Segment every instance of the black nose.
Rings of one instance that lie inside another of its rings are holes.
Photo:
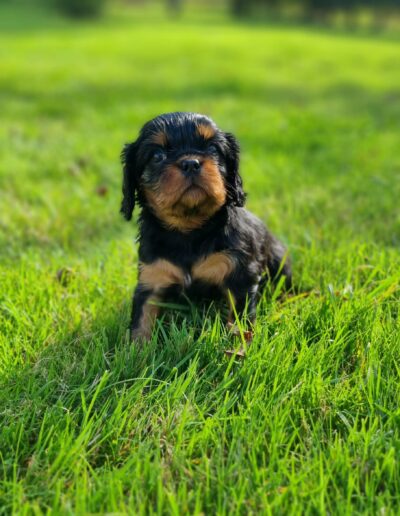
[[[199,160],[195,159],[187,159],[182,161],[180,165],[183,172],[186,173],[195,173],[200,171],[201,165]]]

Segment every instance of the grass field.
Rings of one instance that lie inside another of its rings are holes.
[[[0,514],[42,514],[128,513],[190,514],[397,514],[400,510],[400,304],[400,131],[400,39],[290,27],[234,24],[220,15],[214,19],[190,14],[178,21],[167,21],[162,12],[114,13],[97,24],[67,22],[39,12],[24,16],[23,11],[1,5],[0,10],[0,193]],[[272,293],[260,305],[255,338],[244,360],[227,357],[223,351],[241,343],[230,340],[218,315],[181,317],[157,327],[153,343],[140,352],[125,341],[130,298],[136,279],[135,225],[124,223],[119,214],[121,178],[119,153],[123,143],[134,139],[140,126],[150,117],[169,110],[202,111],[212,116],[222,127],[235,133],[242,144],[242,170],[250,207],[289,245],[294,263],[294,280],[299,289],[313,289],[312,296],[280,299]]]

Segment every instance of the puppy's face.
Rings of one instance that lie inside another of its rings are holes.
[[[166,115],[162,115],[147,123],[143,128],[137,141],[125,147],[123,153],[124,167],[124,198],[121,210],[127,219],[131,218],[136,193],[142,206],[147,206],[168,227],[185,232],[198,228],[224,205],[228,203],[243,205],[244,195],[238,169],[238,144],[232,135],[220,131],[212,120],[204,116],[190,113],[172,113]]]

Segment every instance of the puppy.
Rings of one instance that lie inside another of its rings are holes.
[[[139,265],[138,284],[134,293],[130,327],[132,340],[150,340],[155,320],[163,302],[184,295],[190,299],[216,299],[225,297],[230,304],[231,312],[241,316],[245,314],[250,321],[254,320],[257,301],[267,281],[278,281],[283,274],[286,287],[291,285],[291,269],[285,248],[267,229],[260,220],[244,208],[245,196],[239,171],[239,146],[234,136],[219,129],[210,118],[199,114],[178,112],[161,115],[145,124],[136,141],[125,146],[121,156],[123,164],[123,196],[121,212],[130,221],[136,203],[140,205],[139,230]]]

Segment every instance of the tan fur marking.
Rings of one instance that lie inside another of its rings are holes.
[[[176,209],[174,213],[167,213],[163,214],[162,219],[166,226],[172,228],[177,229],[183,233],[187,233],[195,229],[199,228],[203,225],[207,218],[204,214],[185,215],[185,214],[180,215]]]
[[[219,252],[208,256],[209,257],[204,258],[195,264],[192,269],[192,273],[193,279],[200,280],[216,285],[222,285],[226,277],[232,273],[235,267],[233,259],[227,254],[223,252]]]
[[[145,188],[145,194],[150,205],[159,219],[168,227],[177,229],[182,232],[188,232],[199,227],[203,224],[205,217],[197,214],[189,215],[185,215],[184,211],[184,207],[179,205],[171,206],[169,196],[163,192],[157,193]]]
[[[202,165],[202,171],[200,175],[200,186],[203,186],[207,192],[214,200],[216,207],[215,211],[219,208],[225,203],[226,199],[226,191],[225,187],[224,182],[218,168],[217,164],[211,158],[206,158]]]
[[[143,263],[139,265],[139,282],[147,288],[150,288],[156,292],[164,288],[166,288],[172,285],[179,284],[183,285],[184,279],[184,274],[181,269],[165,259],[159,259],[150,264],[145,264]]]
[[[140,341],[147,341],[151,339],[151,337],[155,321],[159,313],[160,309],[157,304],[160,300],[157,296],[153,295],[148,298],[142,309],[142,315],[140,321],[139,327],[135,329],[132,333],[132,339]]]
[[[166,215],[171,211],[171,207],[177,203],[186,186],[186,181],[182,173],[178,167],[173,165],[168,165],[165,169],[156,189],[144,188],[145,195],[149,203],[159,217],[163,220]]]
[[[165,133],[161,131],[152,134],[151,139],[152,143],[162,146],[166,146],[167,142],[167,137]]]
[[[215,130],[211,125],[205,124],[199,124],[197,127],[197,131],[199,135],[203,137],[205,139],[211,139],[214,135],[215,137]]]

